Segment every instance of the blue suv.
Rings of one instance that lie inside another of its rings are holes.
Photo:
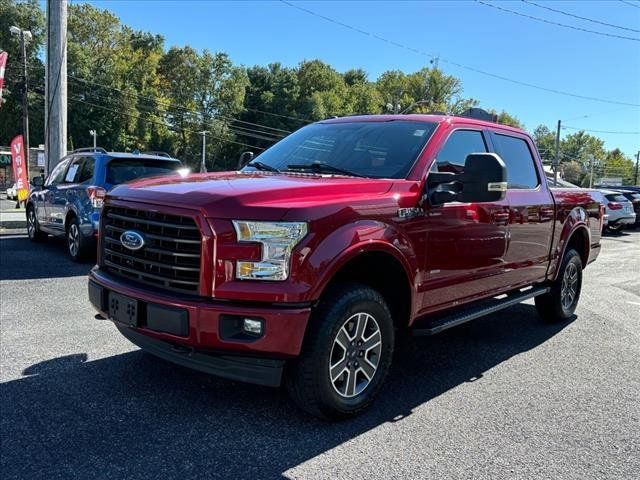
[[[45,181],[43,177],[34,177],[31,184],[35,187],[30,193],[26,208],[28,237],[33,241],[43,241],[49,234],[67,238],[68,251],[73,261],[81,261],[94,251],[103,200],[107,192],[116,185],[140,178],[170,174],[182,168],[181,162],[161,152],[129,153],[108,152],[100,148],[87,148],[75,150],[59,162]]]

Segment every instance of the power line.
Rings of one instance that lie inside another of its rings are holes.
[[[640,38],[631,37],[601,32],[571,25],[561,23],[530,15],[519,12],[486,2],[482,0],[475,0],[476,2],[488,7],[489,7],[508,13],[533,20],[578,31],[609,37],[640,42]]]
[[[438,57],[440,61],[463,69],[508,82],[519,85],[547,92],[565,96],[604,103],[636,107],[640,107],[640,104],[600,98],[576,94],[560,90],[553,89],[499,75],[437,56],[394,41],[389,40],[376,34],[360,29],[326,16],[322,15],[303,7],[285,0],[280,0],[281,3],[316,17],[372,38],[432,59]]]
[[[112,112],[118,114],[123,114],[132,118],[138,119],[140,116],[125,112],[125,110],[119,111],[77,98],[73,97],[68,97],[72,101],[86,104],[90,106]],[[177,127],[167,123],[146,118],[145,122],[156,124],[167,128],[175,133],[179,133],[182,131],[194,134],[199,133],[195,131],[187,128]],[[223,141],[261,150],[265,150],[265,148],[216,136],[214,135],[209,135],[213,138]],[[40,95],[40,93],[34,92]]]
[[[635,8],[640,8],[640,6],[630,1],[624,0],[618,0],[622,3],[626,4]]]
[[[635,29],[621,26],[581,16],[568,12],[550,7],[545,5],[541,5],[535,2],[528,0],[520,0],[524,3],[532,5],[539,8],[547,10],[567,16],[575,18],[593,23],[602,25],[623,30],[640,33],[640,30]]]
[[[602,130],[588,129],[576,127],[568,126],[564,126],[561,128],[566,129],[577,130],[581,131],[597,133],[616,134],[617,134],[640,135],[640,131],[618,131]]]

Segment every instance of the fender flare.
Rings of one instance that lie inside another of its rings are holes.
[[[551,281],[557,278],[560,263],[564,257],[568,245],[573,237],[578,231],[583,230],[587,238],[586,247],[585,258],[588,258],[591,245],[591,233],[587,221],[589,217],[584,208],[578,206],[571,210],[563,224],[555,254],[553,257],[554,262],[551,274]]]
[[[410,290],[409,294],[412,304],[414,299],[417,267],[417,259],[409,238],[391,225],[376,221],[362,221],[355,224],[346,225],[334,231],[313,248],[309,263],[318,265],[321,258],[331,258],[330,262],[316,269],[318,274],[313,281],[313,286],[309,293],[309,297],[314,300],[318,300],[328,285],[338,272],[349,262],[364,254],[373,253],[382,253],[393,257],[402,267],[405,273]],[[375,228],[375,232],[370,231]],[[366,230],[366,234],[362,233]]]

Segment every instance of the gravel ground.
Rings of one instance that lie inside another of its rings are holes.
[[[327,424],[298,413],[281,391],[227,381],[184,369],[143,353],[123,339],[110,322],[95,320],[86,295],[86,273],[92,265],[76,265],[68,259],[62,242],[53,240],[41,245],[30,244],[23,234],[0,235],[1,383],[1,469],[3,479],[180,478],[190,477],[263,478],[479,478],[632,479],[640,475],[640,231],[605,238],[601,258],[586,270],[582,299],[575,320],[554,326],[540,324],[530,302],[418,342],[418,351],[402,353],[378,402],[364,415],[347,423]]]

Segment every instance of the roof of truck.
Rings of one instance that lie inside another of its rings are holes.
[[[356,115],[344,117],[339,117],[323,120],[317,123],[338,123],[361,122],[383,122],[403,120],[406,121],[417,121],[439,123],[444,123],[446,122],[460,124],[475,125],[490,128],[498,128],[519,133],[526,133],[521,129],[501,124],[468,117],[440,114],[388,114],[386,115]]]

